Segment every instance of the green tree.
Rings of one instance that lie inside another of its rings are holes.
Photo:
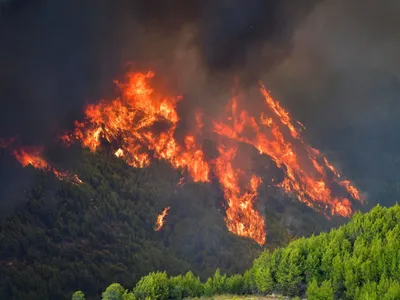
[[[235,295],[243,294],[245,293],[244,288],[244,280],[242,275],[236,274],[226,278],[226,292],[230,294],[237,294]]]
[[[191,297],[198,297],[202,295],[203,293],[203,286],[201,282],[199,277],[195,277],[193,273],[189,271],[181,279],[182,298]]]
[[[170,286],[168,279],[167,272],[153,272],[141,278],[134,289],[134,293],[136,298],[140,300],[146,299],[148,297],[153,300],[161,300],[168,299],[170,294],[169,288]]]
[[[72,296],[71,300],[85,300],[85,296],[83,292],[79,290],[75,292]]]
[[[254,281],[256,285],[257,289],[260,293],[267,294],[271,293],[273,291],[275,282],[274,281],[271,269],[272,267],[271,254],[269,251],[265,251],[254,261],[253,270],[252,268]]]
[[[118,283],[114,283],[109,286],[106,289],[102,294],[102,300],[124,300],[125,289]]]
[[[316,279],[313,279],[309,285],[308,284],[307,293],[307,299],[312,300],[333,300],[334,298],[333,291],[331,285],[329,281],[323,281],[321,285],[322,286],[318,286],[318,283]]]

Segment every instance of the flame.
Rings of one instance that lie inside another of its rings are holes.
[[[230,118],[234,124],[230,126],[222,122],[214,122],[214,131],[218,134],[240,142],[246,143],[256,148],[260,153],[269,156],[279,168],[283,169],[285,173],[285,179],[277,185],[290,194],[294,194],[298,200],[315,209],[322,212],[328,217],[335,214],[345,217],[350,216],[353,212],[350,201],[344,197],[334,197],[331,189],[332,181],[344,187],[354,200],[361,200],[358,190],[347,181],[339,181],[340,175],[329,162],[319,151],[309,146],[302,140],[299,132],[293,124],[289,114],[278,102],[273,100],[262,84],[259,92],[264,96],[266,105],[272,113],[272,117],[266,117],[267,113],[262,113],[259,118],[252,117],[245,111],[237,112],[237,98],[232,98],[231,110],[232,114]],[[333,181],[329,178],[327,169],[335,175]],[[251,134],[244,135],[245,128],[251,131]],[[290,133],[285,134],[285,129]]]
[[[179,186],[183,186],[185,183],[185,177],[181,177],[178,183],[176,184]]]
[[[150,71],[146,73],[128,73],[124,82],[115,81],[121,96],[110,101],[102,100],[86,107],[84,121],[75,121],[75,129],[60,138],[68,145],[76,140],[92,151],[96,151],[104,140],[113,145],[118,144],[114,154],[133,167],[143,168],[149,165],[152,159],[160,159],[166,161],[174,168],[188,173],[194,182],[209,182],[211,173],[216,175],[226,201],[226,214],[225,219],[228,230],[237,235],[251,238],[261,245],[265,243],[266,235],[265,220],[255,207],[258,195],[257,191],[263,180],[249,170],[238,167],[235,162],[239,149],[237,144],[242,143],[257,149],[260,154],[268,156],[284,174],[284,179],[275,184],[287,193],[296,196],[298,200],[329,217],[331,215],[350,216],[353,212],[352,204],[349,199],[333,191],[333,186],[340,186],[352,200],[361,200],[359,191],[347,180],[341,181],[339,173],[321,153],[304,142],[298,128],[306,130],[300,122],[293,121],[289,113],[276,101],[270,95],[261,83],[260,91],[267,109],[258,116],[254,116],[244,109],[240,109],[237,97],[232,98],[226,120],[210,120],[199,110],[195,111],[196,132],[187,132],[183,138],[178,140],[176,135],[179,119],[176,107],[182,97],[164,97],[150,86],[150,80],[154,77],[154,73]],[[213,160],[206,159],[200,142],[205,128],[204,124],[211,124],[217,145],[219,156]],[[161,228],[169,207],[158,217],[156,231]],[[182,178],[178,185],[184,184]]]
[[[243,193],[239,186],[239,174],[242,173],[240,169],[234,169],[232,162],[236,154],[236,148],[230,148],[227,149],[221,146],[218,150],[220,154],[216,161],[216,171],[228,206],[225,219],[228,230],[237,235],[251,238],[261,245],[265,244],[266,234],[264,220],[260,214],[254,209],[254,202],[257,197],[257,191],[258,187],[262,182],[260,178],[254,175],[252,176],[248,185]]]
[[[168,212],[170,209],[170,207],[166,207],[162,212],[162,213],[158,215],[154,230],[157,231],[161,230],[163,227],[165,223],[165,217],[167,216]]]
[[[14,158],[24,167],[31,166],[37,169],[42,170],[47,172],[51,172],[60,180],[66,180],[76,184],[81,184],[82,181],[76,174],[72,174],[66,171],[60,171],[53,167],[44,159],[42,155],[43,147],[20,147],[12,150],[11,153]],[[8,140],[0,139],[0,148],[9,148],[15,141],[14,137]]]
[[[156,94],[153,89],[149,86],[148,82],[155,74],[151,72],[147,73],[129,73],[127,77],[127,83],[115,82],[121,91],[121,97],[110,101],[101,101],[97,104],[87,106],[85,111],[86,119],[82,122],[75,122],[76,127],[73,132],[61,137],[62,140],[68,144],[75,140],[81,141],[83,145],[94,151],[99,147],[102,139],[109,141],[109,142],[119,140],[121,144],[115,155],[119,157],[123,156],[130,166],[142,168],[150,164],[151,154],[156,158],[166,160],[175,168],[186,169],[196,182],[209,182],[209,164],[205,161],[203,153],[196,141],[195,135],[186,136],[183,146],[177,143],[174,136],[179,118],[175,107],[181,97],[162,97]],[[164,125],[166,129],[160,132],[154,129],[158,125]]]

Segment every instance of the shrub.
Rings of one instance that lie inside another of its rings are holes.
[[[83,292],[79,290],[77,291],[73,294],[71,299],[74,300],[85,300],[85,296]]]
[[[226,292],[230,293],[231,294],[243,294],[245,293],[244,288],[244,280],[242,276],[238,274],[237,274],[226,278]]]
[[[135,297],[139,300],[144,300],[148,297],[153,300],[161,300],[168,299],[170,294],[169,287],[169,283],[168,278],[166,272],[153,272],[141,278],[137,284],[134,290]]]
[[[311,283],[309,285],[307,289],[307,299],[312,300],[332,300],[334,299],[332,286],[331,285],[330,281],[323,281],[321,285],[322,286],[318,286],[317,280],[313,279]]]
[[[184,277],[182,277],[181,282],[182,294],[183,298],[190,297],[198,297],[202,295],[204,291],[203,286],[201,282],[199,277],[195,277],[193,273],[189,271],[189,272],[186,273]]]
[[[118,283],[114,283],[109,286],[106,289],[102,294],[102,300],[124,300],[123,295],[124,297],[125,289]]]
[[[172,299],[176,299],[179,300],[183,298],[182,285],[182,277],[180,274],[179,276],[171,277],[169,280],[169,288],[170,296]]]

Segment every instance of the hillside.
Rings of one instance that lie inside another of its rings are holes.
[[[116,283],[109,286],[102,294],[102,300],[119,299],[123,300],[136,299],[180,299],[188,297],[210,297],[221,294],[242,295],[250,294],[261,295],[283,295],[297,299],[305,297],[310,300],[357,299],[380,299],[395,300],[400,298],[400,206],[396,205],[391,208],[376,207],[366,214],[356,214],[349,223],[329,232],[307,238],[302,238],[290,243],[287,247],[277,249],[272,252],[266,249],[254,262],[253,267],[242,275],[223,276],[218,269],[213,276],[203,283],[190,272],[183,276],[167,277],[167,273],[155,272],[143,277],[132,291],[126,290],[120,285]],[[84,294],[80,290],[73,295],[72,300],[84,299]],[[229,299],[235,299],[234,295]]]
[[[106,150],[95,153],[76,148],[68,150],[68,155],[57,149],[49,154],[56,163],[61,158],[69,157],[68,168],[77,173],[84,183],[79,185],[57,180],[52,174],[34,171],[38,173],[35,185],[26,191],[26,198],[14,214],[0,221],[0,278],[0,299],[66,299],[77,289],[84,290],[88,299],[95,299],[108,284],[117,281],[128,287],[133,287],[141,277],[153,270],[166,270],[172,275],[192,270],[203,279],[213,274],[217,267],[223,272],[232,273],[244,272],[263,248],[251,240],[235,236],[226,229],[223,212],[223,196],[217,185],[211,185],[189,182],[178,186],[181,174],[160,161],[142,169],[132,168]],[[265,187],[259,198],[265,199],[260,207],[266,217],[267,227],[267,248],[274,248],[288,243],[293,237],[323,230],[334,223],[327,223],[324,218],[302,204],[292,202],[277,192],[268,191]],[[160,232],[154,232],[154,221],[165,206],[172,206],[164,227]]]

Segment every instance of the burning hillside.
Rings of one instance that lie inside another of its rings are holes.
[[[303,128],[299,122],[295,123],[285,109],[272,98],[264,86],[260,84],[260,92],[264,99],[266,109],[257,116],[253,116],[239,105],[239,98],[235,96],[229,102],[226,116],[216,120],[209,119],[198,109],[195,120],[196,130],[186,133],[181,143],[176,137],[180,117],[177,111],[178,102],[183,101],[182,97],[165,97],[153,89],[150,81],[154,76],[154,72],[140,73],[127,73],[125,82],[115,82],[120,91],[120,97],[112,100],[102,100],[85,108],[85,117],[83,121],[76,121],[74,130],[61,136],[60,139],[67,145],[77,141],[92,151],[96,151],[104,140],[115,146],[115,156],[125,160],[131,167],[140,168],[148,166],[154,158],[166,161],[174,168],[180,170],[195,182],[209,182],[215,177],[219,183],[226,201],[226,213],[225,220],[228,229],[236,235],[251,238],[262,246],[266,240],[266,227],[264,218],[256,209],[255,205],[258,195],[257,191],[263,179],[247,168],[239,167],[236,159],[240,151],[239,144],[245,144],[256,149],[260,155],[267,155],[284,174],[283,180],[275,182],[276,186],[293,195],[301,202],[322,213],[328,218],[334,215],[349,217],[353,212],[351,200],[361,201],[359,191],[347,180],[342,180],[341,176],[321,153],[304,142],[301,136],[299,128]],[[29,166],[54,173],[57,178],[78,184],[82,182],[77,175],[57,170],[46,161],[42,154],[43,148],[13,148],[14,139],[1,141],[0,147],[10,149],[13,156],[24,166]],[[207,158],[202,146],[205,123],[211,124],[211,134],[217,145],[218,154],[216,158]],[[159,216],[155,230],[161,230],[169,207]]]
[[[182,97],[165,97],[153,89],[149,82],[154,76],[154,72],[140,73],[131,72],[126,77],[126,82],[115,81],[120,91],[120,97],[109,101],[105,100],[86,106],[84,121],[75,121],[75,129],[60,138],[67,146],[76,140],[93,152],[100,147],[102,140],[106,140],[112,145],[116,145],[115,155],[123,159],[133,167],[142,168],[150,164],[152,159],[159,159],[169,162],[172,167],[181,170],[197,182],[210,182],[211,174],[217,178],[227,203],[225,220],[229,230],[236,235],[251,238],[261,245],[265,243],[266,228],[264,219],[254,206],[258,195],[257,190],[262,181],[257,175],[236,165],[235,160],[241,143],[249,145],[258,150],[260,154],[270,157],[285,174],[284,180],[275,184],[286,192],[295,195],[302,202],[327,216],[338,215],[348,218],[353,212],[352,204],[349,199],[361,201],[358,190],[348,181],[342,180],[340,175],[324,156],[317,150],[309,146],[302,140],[300,132],[288,113],[277,101],[273,100],[262,84],[259,91],[265,100],[266,110],[257,116],[253,116],[247,111],[239,108],[237,96],[230,100],[228,116],[219,120],[210,120],[200,112],[196,116],[196,131],[186,133],[182,143],[177,140],[176,133],[180,118],[177,112],[178,101],[183,101]],[[212,133],[217,144],[218,158],[207,159],[202,146],[202,132],[204,122],[212,124]],[[155,128],[162,123],[162,131]],[[165,214],[159,219],[164,220]]]

